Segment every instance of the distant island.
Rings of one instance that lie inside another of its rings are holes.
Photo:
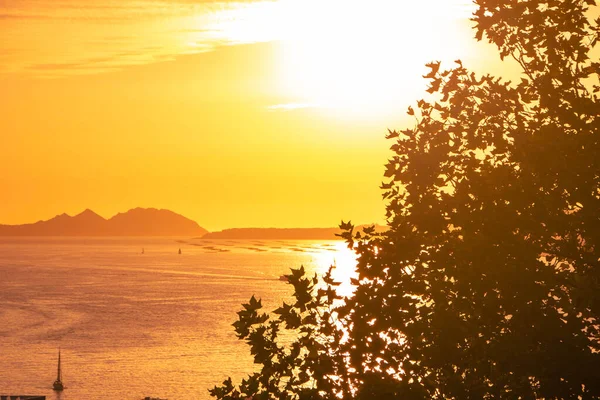
[[[201,239],[236,239],[240,240],[245,239],[276,240],[301,240],[305,239],[316,240],[340,240],[341,238],[335,235],[343,232],[338,228],[233,228],[215,232],[211,232],[204,235]],[[376,226],[376,230],[380,231],[384,229],[380,226]],[[356,228],[359,229],[371,225],[361,225]]]
[[[16,225],[0,225],[0,236],[159,236],[193,237],[197,239],[268,240],[340,240],[339,235],[342,231],[338,228],[232,228],[214,232],[210,232],[202,227],[196,222],[172,211],[164,209],[148,208],[135,208],[106,219],[89,209],[73,216],[63,213],[51,219],[28,224]],[[355,228],[360,229],[371,225],[360,225]],[[380,231],[385,228],[376,225],[376,230]]]
[[[87,209],[81,213],[74,216],[64,214],[58,215],[52,219],[29,224],[17,225],[0,225],[0,236],[202,236],[209,232],[194,221],[168,210],[151,208],[135,208],[123,213],[118,214],[109,219],[105,219],[91,210]]]

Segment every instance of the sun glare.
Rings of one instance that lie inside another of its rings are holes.
[[[276,40],[281,41],[278,83],[282,93],[292,99],[291,103],[348,111],[354,114],[372,114],[396,110],[422,92],[425,82],[419,78],[424,72],[424,63],[435,60],[450,61],[469,52],[462,43],[468,42],[463,35],[470,35],[467,19],[472,11],[460,1],[434,0],[408,2],[393,0],[351,1],[282,0],[278,2],[261,3],[231,10],[227,17],[221,19],[218,28],[230,41],[241,42]],[[279,105],[281,109],[299,108]]]
[[[341,241],[335,243],[334,251],[325,251],[315,254],[316,265],[320,274],[326,273],[331,266],[335,266],[332,272],[332,277],[335,281],[340,283],[337,289],[338,294],[342,296],[350,296],[354,291],[354,287],[349,280],[352,278],[357,278],[357,274],[355,268],[357,261],[356,255],[352,250],[348,248],[346,242]]]

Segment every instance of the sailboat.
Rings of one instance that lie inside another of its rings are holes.
[[[58,361],[57,378],[53,384],[53,390],[56,391],[61,391],[65,388],[61,380],[61,363],[60,348],[59,350],[58,357]]]
[[[178,254],[182,254],[181,248],[179,248]]]

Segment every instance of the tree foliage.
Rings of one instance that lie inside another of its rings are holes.
[[[296,304],[277,309],[278,319],[268,323],[268,316],[257,314],[257,302],[246,305],[236,328],[240,337],[246,339],[263,370],[249,379],[260,382],[260,390],[248,390],[245,382],[238,391],[251,398],[334,398],[469,399],[600,399],[600,103],[598,99],[600,63],[593,51],[600,37],[600,20],[594,0],[476,0],[474,18],[476,38],[496,45],[502,58],[512,59],[523,69],[519,83],[471,72],[459,61],[444,71],[438,61],[428,64],[429,97],[407,111],[416,120],[412,128],[389,132],[393,157],[387,162],[383,186],[389,230],[380,235],[371,231],[355,234],[348,223],[345,238],[358,254],[356,290],[339,308],[330,276],[323,292],[316,292],[316,282],[295,271],[290,280],[296,290]],[[289,351],[272,345],[270,341],[284,324],[301,332]],[[235,390],[230,382],[228,389],[215,388],[212,393],[219,398],[231,398]]]
[[[260,371],[251,375],[238,386],[234,386],[230,378],[223,382],[223,386],[210,390],[211,395],[220,399],[295,399],[306,400],[324,398],[333,398],[339,394],[346,398],[350,398],[350,388],[348,384],[346,358],[342,353],[339,344],[342,340],[343,333],[338,326],[335,311],[335,302],[341,300],[335,289],[339,284],[332,279],[331,270],[320,280],[316,275],[307,278],[303,266],[286,275],[289,284],[294,287],[294,303],[285,304],[272,312],[278,317],[271,317],[261,312],[262,306],[261,301],[252,297],[238,314],[239,319],[234,325],[238,337],[246,341],[254,358],[254,362],[262,366]]]

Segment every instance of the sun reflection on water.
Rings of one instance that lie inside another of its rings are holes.
[[[330,250],[317,253],[315,262],[317,266],[317,272],[321,275],[326,273],[330,266],[333,266],[332,272],[332,276],[335,281],[340,282],[340,285],[337,289],[338,294],[342,296],[350,296],[354,291],[354,287],[351,283],[351,278],[355,278],[358,276],[355,267],[356,267],[357,257],[353,250],[349,248],[345,242],[336,242]]]

